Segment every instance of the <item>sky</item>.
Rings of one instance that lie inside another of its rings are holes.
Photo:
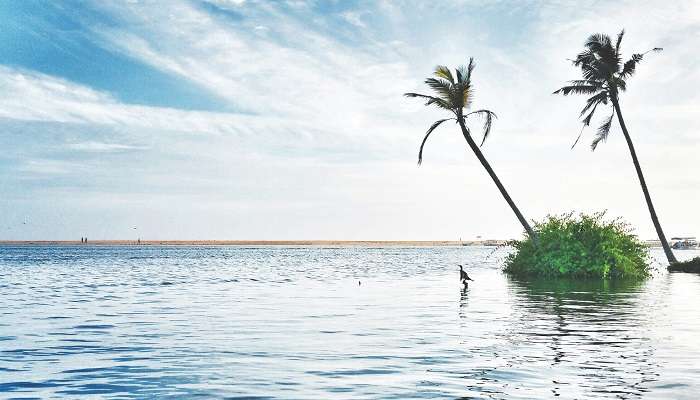
[[[545,1],[253,1],[249,0],[89,1],[0,1],[0,240],[121,239],[232,239],[443,240],[520,237],[522,228],[454,124],[444,124],[429,138],[421,167],[416,165],[419,144],[431,122],[448,116],[401,95],[406,92],[428,92],[423,82],[437,64],[454,67],[476,58],[474,107],[490,109],[499,116],[482,150],[525,216],[532,221],[563,212],[608,210],[608,216],[625,218],[643,239],[654,239],[655,234],[620,127],[615,122],[608,140],[592,152],[589,146],[597,125],[585,130],[580,144],[570,149],[582,126],[577,118],[585,98],[553,96],[552,92],[580,74],[570,63],[590,33],[602,32],[613,36],[625,28],[622,50],[626,55],[661,46],[664,52],[649,54],[631,79],[621,105],[666,236],[700,235],[700,56],[700,1]]]

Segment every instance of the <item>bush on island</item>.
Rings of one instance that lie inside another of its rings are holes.
[[[700,273],[700,257],[696,257],[687,261],[683,261],[674,263],[667,267],[670,272],[685,272]]]
[[[550,215],[541,222],[536,223],[534,228],[538,238],[536,244],[528,237],[522,240],[510,242],[515,249],[506,259],[504,271],[515,276],[566,277],[595,277],[599,278],[618,277],[646,277],[650,273],[649,256],[645,245],[634,236],[629,225],[620,219],[605,220],[605,212],[599,212],[592,215],[570,213],[561,215]]]

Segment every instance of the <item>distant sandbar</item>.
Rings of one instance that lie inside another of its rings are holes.
[[[307,246],[330,247],[438,247],[461,246],[506,246],[509,240],[496,240],[460,241],[384,241],[322,240],[140,240],[96,240],[83,243],[79,241],[57,241],[43,240],[21,241],[0,241],[0,246],[17,245],[52,246],[71,246],[76,245],[91,246],[119,246],[132,245],[155,246]],[[658,240],[648,240],[643,243],[648,247],[660,247]]]
[[[0,241],[0,245],[99,245],[103,246],[144,245],[202,246],[215,246],[219,245],[226,246],[318,246],[323,247],[334,246],[397,247],[424,247],[447,246],[477,246],[481,245],[490,246],[504,245],[508,241],[502,240],[468,241],[355,241],[333,240],[143,240],[139,241],[133,240],[96,240],[83,243],[79,241]]]

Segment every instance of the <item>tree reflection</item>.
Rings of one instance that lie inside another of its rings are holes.
[[[507,334],[511,343],[525,351],[529,355],[521,358],[523,362],[532,362],[538,365],[548,363],[547,372],[551,375],[552,391],[555,396],[570,394],[573,388],[588,397],[605,396],[640,397],[647,391],[649,383],[658,379],[658,366],[653,360],[653,348],[646,328],[650,322],[650,316],[641,304],[640,294],[645,282],[634,281],[534,280],[525,281],[507,278],[514,316],[514,324]]]

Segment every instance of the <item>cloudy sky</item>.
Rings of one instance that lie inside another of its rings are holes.
[[[592,153],[588,145],[596,129],[586,131],[579,146],[569,150],[581,127],[577,117],[584,98],[552,96],[551,92],[578,74],[567,59],[576,55],[589,33],[627,31],[622,47],[626,54],[658,46],[665,50],[646,57],[621,101],[666,235],[700,235],[700,56],[700,1],[576,1],[477,1],[250,1],[246,0],[134,1],[1,1],[0,5],[0,239],[150,238],[165,239],[438,239],[519,237],[521,227],[453,124],[441,126],[426,146],[424,164],[416,166],[417,149],[428,125],[445,115],[402,96],[405,91],[425,91],[422,82],[436,64],[455,66],[476,58],[474,107],[492,109],[499,117],[483,151],[528,219],[539,219],[552,212],[606,210],[631,222],[644,239],[655,235],[620,128],[615,123],[608,141]]]

